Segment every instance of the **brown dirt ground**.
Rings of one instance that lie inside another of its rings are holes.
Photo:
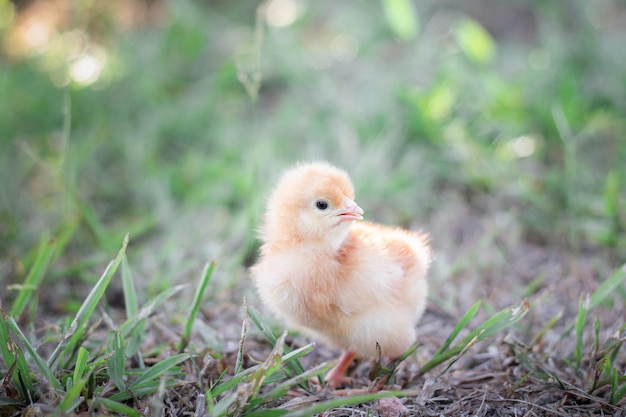
[[[595,309],[589,314],[581,372],[577,373],[563,360],[573,358],[575,335],[571,325],[575,319],[581,294],[593,292],[617,268],[610,255],[593,248],[573,250],[561,245],[534,243],[523,232],[514,212],[488,209],[481,213],[462,205],[456,205],[433,215],[427,225],[438,255],[431,272],[431,302],[419,326],[419,349],[400,366],[390,389],[416,390],[416,394],[389,404],[388,400],[328,411],[324,416],[466,416],[549,416],[626,415],[624,401],[616,405],[609,405],[607,387],[590,391],[596,368],[592,336],[593,323],[598,319],[601,324],[600,341],[606,341],[624,322],[624,297],[616,297],[612,304]],[[526,296],[532,308],[518,325],[472,347],[447,370],[445,363],[425,374],[420,372],[420,365],[426,362],[444,341],[465,311],[478,300],[483,300],[483,308],[468,328],[474,328],[492,313],[504,307],[519,305]],[[221,337],[226,355],[221,362],[215,362],[203,377],[204,387],[225,367],[232,370],[239,340],[243,307],[227,301],[224,305],[206,306],[204,317],[207,325],[214,328]],[[194,377],[185,385],[165,396],[166,415],[184,415],[195,410],[199,381]],[[294,391],[274,405],[295,408],[333,397],[337,393],[324,389],[319,392]],[[271,348],[252,326],[246,342],[247,367],[266,357]],[[374,385],[367,377],[373,362],[361,359],[351,368],[352,388],[366,388]],[[338,357],[340,353],[318,345],[316,350],[301,361],[306,369]],[[557,314],[562,315],[540,340],[534,340],[546,324]],[[292,335],[287,343],[297,348],[309,342],[305,337]],[[615,362],[622,374],[626,371],[626,358],[622,349]],[[248,294],[250,304],[262,307],[253,295]],[[237,291],[231,299],[241,299],[241,292]]]

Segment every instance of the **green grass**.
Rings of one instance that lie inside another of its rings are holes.
[[[504,383],[485,382],[483,401],[510,411],[521,403],[501,403],[503,397],[532,404],[542,390],[560,399],[544,406],[555,413],[585,414],[589,403],[608,415],[625,402],[626,211],[625,32],[608,17],[626,13],[620,2],[499,5],[483,2],[410,2],[401,0],[343,4],[299,1],[296,21],[285,27],[271,26],[272,3],[208,4],[188,0],[160,3],[130,26],[115,7],[77,1],[47,45],[19,56],[10,53],[20,23],[11,2],[0,0],[0,34],[6,54],[0,57],[0,380],[0,416],[33,413],[142,415],[203,409],[211,415],[291,416],[350,410],[372,415],[379,399],[391,395],[441,414],[487,409],[470,395],[476,387],[457,382],[496,373],[508,376]],[[261,306],[246,274],[258,248],[255,233],[269,188],[282,170],[299,159],[326,159],[349,170],[368,219],[428,231],[437,256],[430,274],[430,308],[420,326],[418,343],[395,363],[387,364],[359,365],[353,371],[356,387],[383,385],[392,391],[342,397],[315,388],[336,355],[296,334],[286,334]],[[107,54],[99,79],[90,85],[67,78],[80,53],[100,54]]]

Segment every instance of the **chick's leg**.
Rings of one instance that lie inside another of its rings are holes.
[[[345,374],[349,367],[352,362],[356,356],[356,352],[350,351],[345,351],[342,355],[338,362],[325,376],[325,380],[333,389],[343,384],[351,382],[350,378],[346,377]]]

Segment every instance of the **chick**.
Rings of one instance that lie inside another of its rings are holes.
[[[348,176],[344,171],[324,162],[300,164],[285,172],[269,198],[260,231],[262,243],[260,260],[251,269],[251,275],[263,302],[288,325],[345,352],[336,365],[324,378],[333,388],[349,381],[344,374],[356,356],[375,357],[377,342],[384,357],[395,358],[402,354],[416,341],[415,326],[424,311],[427,293],[427,283],[425,278],[431,257],[428,244],[424,235],[361,221],[364,213],[354,200],[354,188]]]

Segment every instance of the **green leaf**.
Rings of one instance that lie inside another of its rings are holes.
[[[138,315],[139,305],[132,275],[126,255],[124,257],[121,264],[122,270],[122,282],[127,320]],[[141,344],[143,332],[145,325],[145,321],[137,321],[135,329],[128,342],[126,345],[126,356],[131,357],[140,351],[139,350]],[[140,354],[138,356],[139,361],[143,366],[143,361]]]
[[[451,348],[438,354],[434,355],[432,359],[422,366],[421,372],[425,373],[442,363],[454,357],[457,359],[470,347],[476,343],[494,335],[506,328],[511,326],[519,321],[530,309],[530,304],[525,299],[520,306],[513,308],[512,307],[501,310],[490,317],[478,327]],[[475,307],[475,304],[464,317],[468,316]],[[459,325],[458,323],[453,332],[454,333]]]
[[[483,26],[477,20],[466,17],[460,20],[456,25],[454,30],[457,41],[463,52],[469,60],[477,64],[487,64],[493,59],[496,49],[495,43],[491,36]]]
[[[479,299],[469,310],[468,310],[457,324],[451,333],[443,344],[438,350],[435,354],[435,356],[442,354],[446,350],[448,349],[450,345],[458,335],[460,332],[467,324],[476,314],[482,303]]]
[[[246,310],[249,316],[257,327],[270,342],[275,345],[277,338],[276,336],[262,318],[258,310],[252,306],[246,304]],[[300,363],[296,358],[292,360],[287,360],[287,366],[294,375],[298,375],[304,372],[304,369]],[[284,346],[285,352],[289,352],[290,350],[288,346]]]
[[[246,304],[245,306],[248,315],[252,320],[257,327],[270,343],[275,344],[277,339],[277,337],[269,327],[264,321],[261,316],[259,311],[254,307]]]
[[[112,353],[111,357],[108,360],[106,366],[107,372],[116,387],[121,391],[125,390],[124,376],[125,366],[125,359],[126,361],[125,352],[124,339],[119,331],[110,331],[108,337],[108,348]]]
[[[542,343],[543,338],[548,331],[553,328],[556,323],[562,318],[563,314],[563,308],[558,313],[549,320],[535,336],[531,345],[534,345]]]
[[[148,318],[155,310],[158,307],[162,304],[169,298],[184,288],[186,285],[179,285],[165,290],[143,307],[141,309],[136,316],[130,318],[120,326],[118,330],[120,331],[123,337],[127,337],[138,330],[142,324],[144,320]]]
[[[79,349],[73,374],[73,381],[77,381],[84,376],[85,371],[89,356],[89,352],[85,348],[81,346]]]
[[[142,415],[141,413],[133,408],[126,405],[110,399],[106,398],[99,397],[94,400],[94,407],[101,407],[107,409],[107,410],[116,412],[119,415],[125,415],[131,417],[141,417]]]
[[[79,396],[88,380],[88,377],[84,377],[79,380],[74,382],[73,386],[67,391],[59,404],[59,409],[67,414],[73,410],[85,400]]]
[[[11,322],[15,323],[12,318],[7,318],[2,310],[0,310],[1,315],[0,320],[0,347],[5,365],[9,372],[3,375],[4,384],[8,384],[12,380],[14,380],[14,386],[16,386],[22,400],[29,401],[34,390],[33,382],[31,378],[27,362],[22,351],[12,340],[9,333],[9,327]],[[22,383],[20,384],[20,375]]]
[[[247,308],[246,311],[245,316],[242,322],[242,328],[240,337],[238,350],[236,358],[235,367],[234,373],[236,374],[240,373],[243,367],[244,352],[245,342],[248,330],[249,321],[249,317],[247,313]],[[244,297],[244,299],[244,305],[248,305]]]
[[[611,399],[611,404],[619,404],[622,399],[626,397],[626,383],[624,383],[620,388],[616,390],[611,392],[611,396],[610,401]]]
[[[116,401],[123,401],[135,398],[141,398],[148,395],[153,394],[164,388],[172,388],[178,384],[177,380],[169,379],[162,380],[148,381],[133,387],[132,391],[129,389],[110,396],[109,399]]]
[[[617,270],[594,291],[589,300],[589,308],[591,309],[603,304],[610,297],[614,296],[615,290],[619,285],[623,285],[626,280],[626,264],[625,264]]]
[[[380,351],[378,357],[377,362],[380,369],[378,370],[375,369],[376,366],[372,369],[376,372],[370,371],[370,379],[375,379],[371,377],[378,377],[377,372],[384,374],[384,380],[385,384],[389,383],[389,382],[394,376],[399,365],[416,351],[419,346],[420,345],[416,343],[408,348],[404,353],[395,359],[391,361],[388,365],[384,367],[380,366],[379,362],[380,356]],[[376,348],[379,348],[378,344]]]
[[[128,257],[124,256],[122,262],[122,279],[123,291],[126,313],[127,317],[131,317],[137,314],[139,309],[137,296],[132,275],[128,262],[127,258]]]
[[[419,25],[417,12],[414,8],[411,0],[382,0],[382,6],[388,24],[391,29],[398,38],[403,41],[408,41],[413,39],[417,36]]]
[[[284,396],[293,387],[309,380],[314,377],[325,373],[333,367],[334,363],[332,362],[325,362],[301,374],[282,382],[276,386],[270,391],[266,393],[262,396],[267,403],[278,399]]]
[[[243,382],[248,381],[253,373],[256,372],[261,365],[257,365],[252,367],[251,367],[236,375],[227,381],[212,387],[208,392],[207,397],[215,398],[226,391],[233,388]],[[289,363],[289,361],[295,360],[310,353],[315,348],[315,344],[311,343],[286,354],[282,358],[282,363]],[[305,372],[303,371],[302,373],[298,373],[297,376]]]
[[[213,406],[211,415],[218,416],[231,415],[227,414],[229,409],[238,399],[238,395],[229,395],[224,397]]]
[[[611,394],[609,400],[610,404],[614,404],[615,402],[614,394],[618,391],[619,387],[618,378],[618,373],[617,369],[613,368],[611,370]]]
[[[584,327],[590,302],[588,296],[584,295],[580,297],[579,304],[579,308],[575,324],[576,337],[575,354],[576,364],[576,368],[579,372],[581,366],[583,346],[583,337]]]
[[[415,391],[384,391],[373,394],[367,394],[345,397],[337,398],[319,403],[312,406],[289,412],[290,413],[285,414],[286,417],[307,417],[321,413],[328,410],[356,404],[360,404],[375,401],[383,398],[394,397],[400,398],[420,395]]]
[[[177,365],[189,359],[192,355],[183,353],[168,358],[157,363],[142,374],[127,388],[132,391],[137,387],[148,381],[154,381],[167,373],[177,371]]]
[[[48,365],[51,369],[55,369],[59,358],[71,351],[76,350],[78,342],[84,333],[87,324],[92,314],[100,300],[104,294],[107,287],[118,268],[123,258],[130,237],[127,234],[124,239],[122,247],[119,251],[115,259],[110,262],[100,278],[85,300],[76,314],[66,334],[48,360]]]
[[[35,348],[31,344],[18,326],[13,317],[10,317],[7,322],[8,327],[18,336],[24,348],[29,353],[30,357],[36,364],[46,379],[47,383],[56,389],[62,389],[62,383],[55,377],[53,372],[50,368],[37,352]],[[21,368],[22,371],[29,375],[25,361]],[[23,355],[19,349],[19,357],[23,359]],[[27,384],[30,380],[30,376],[27,377]]]
[[[167,379],[161,380],[162,377],[166,377],[180,372],[179,364],[191,358],[191,355],[185,353],[176,355],[169,358],[165,359],[144,371],[126,390],[110,396],[109,399],[115,401],[123,401],[135,397],[140,398],[158,391],[161,384],[165,388],[169,388],[175,386],[177,382],[172,379]]]
[[[479,328],[475,330],[464,340],[468,340],[478,335],[478,340],[480,341],[492,336],[506,328],[518,322],[530,309],[530,303],[525,299],[519,306],[507,308],[495,314],[484,322]]]
[[[43,278],[48,267],[49,262],[55,251],[57,241],[54,237],[49,239],[46,237],[42,237],[36,259],[26,278],[12,307],[10,315],[14,317],[20,317],[26,306],[29,300],[33,299],[32,294],[37,289]]]
[[[179,350],[181,352],[185,349],[190,339],[191,334],[194,322],[200,309],[207,288],[215,268],[215,262],[212,262],[205,266],[194,296],[193,302],[190,309],[184,333]]]

